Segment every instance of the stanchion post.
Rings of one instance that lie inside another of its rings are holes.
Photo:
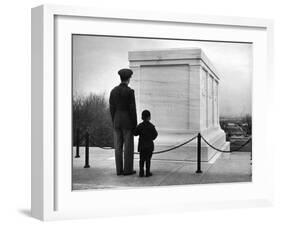
[[[251,146],[250,158],[250,162],[251,160],[250,165],[252,165],[252,148]]]
[[[197,140],[197,169],[196,173],[202,173],[201,168],[201,135],[202,134],[198,133]]]
[[[85,163],[84,168],[90,168],[89,161],[89,133],[87,130],[85,137],[86,135],[85,140]]]
[[[80,141],[79,143],[80,138],[79,140],[80,137],[79,130],[78,128],[76,131],[76,153],[75,158],[80,158],[79,149],[79,145]]]

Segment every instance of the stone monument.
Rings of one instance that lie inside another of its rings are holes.
[[[130,67],[134,72],[130,85],[135,91],[138,119],[139,123],[142,110],[147,109],[151,111],[152,117],[152,121],[155,125],[159,133],[159,135],[155,143],[156,150],[161,150],[180,143],[189,139],[194,136],[199,132],[214,146],[224,150],[229,151],[229,142],[226,142],[226,137],[224,131],[220,128],[219,121],[219,74],[204,53],[200,48],[185,48],[183,49],[166,49],[156,50],[134,51],[129,51],[129,59]],[[202,161],[210,161],[214,156],[218,152],[208,146],[202,141]],[[196,156],[197,139],[182,148],[189,158],[195,160]],[[177,155],[177,151],[174,151],[174,155]]]

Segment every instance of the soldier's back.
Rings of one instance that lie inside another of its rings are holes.
[[[112,99],[111,104],[113,104],[115,108],[115,112],[113,120],[113,124],[114,128],[121,128],[130,129],[134,127],[132,121],[132,117],[130,111],[130,107],[132,99],[132,94],[133,90],[125,84],[121,84],[117,86],[111,91],[110,98]]]

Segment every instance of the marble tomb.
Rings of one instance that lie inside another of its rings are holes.
[[[138,122],[141,122],[141,114],[142,110],[147,109],[151,111],[152,117],[152,121],[155,125],[159,133],[159,135],[155,142],[156,150],[162,150],[187,140],[200,132],[212,145],[221,149],[228,151],[230,150],[229,142],[226,142],[225,132],[220,128],[219,119],[219,88],[220,76],[208,58],[200,48],[185,48],[181,49],[170,49],[135,51],[128,52],[129,66],[134,72],[130,85],[135,91],[138,118]],[[210,161],[218,152],[209,147],[202,141],[201,145],[202,155],[202,161]],[[196,155],[197,139],[181,148],[186,152],[189,160],[196,160]],[[176,149],[173,155],[177,155]]]

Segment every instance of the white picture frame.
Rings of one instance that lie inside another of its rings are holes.
[[[272,156],[274,150],[270,149],[267,140],[267,131],[266,120],[270,115],[273,80],[272,64],[273,60],[273,24],[271,20],[247,18],[170,14],[157,14],[145,12],[110,10],[106,11],[96,8],[90,8],[50,5],[44,5],[32,9],[32,187],[31,213],[33,217],[43,220],[49,220],[94,217],[181,211],[199,209],[258,206],[271,204],[273,199],[273,177],[268,177],[268,173],[272,171]],[[62,148],[69,148],[69,139],[57,139],[58,134],[70,130],[69,117],[62,118],[70,113],[71,87],[67,82],[71,76],[70,57],[71,51],[70,38],[69,34],[77,32],[87,34],[112,34],[124,36],[186,38],[194,40],[226,41],[237,42],[253,42],[253,48],[253,181],[249,183],[194,185],[146,188],[107,190],[98,190],[83,192],[72,192],[69,186],[71,171],[71,152],[61,152]],[[63,98],[67,104],[58,105]],[[149,198],[146,203],[142,202],[144,196]]]

